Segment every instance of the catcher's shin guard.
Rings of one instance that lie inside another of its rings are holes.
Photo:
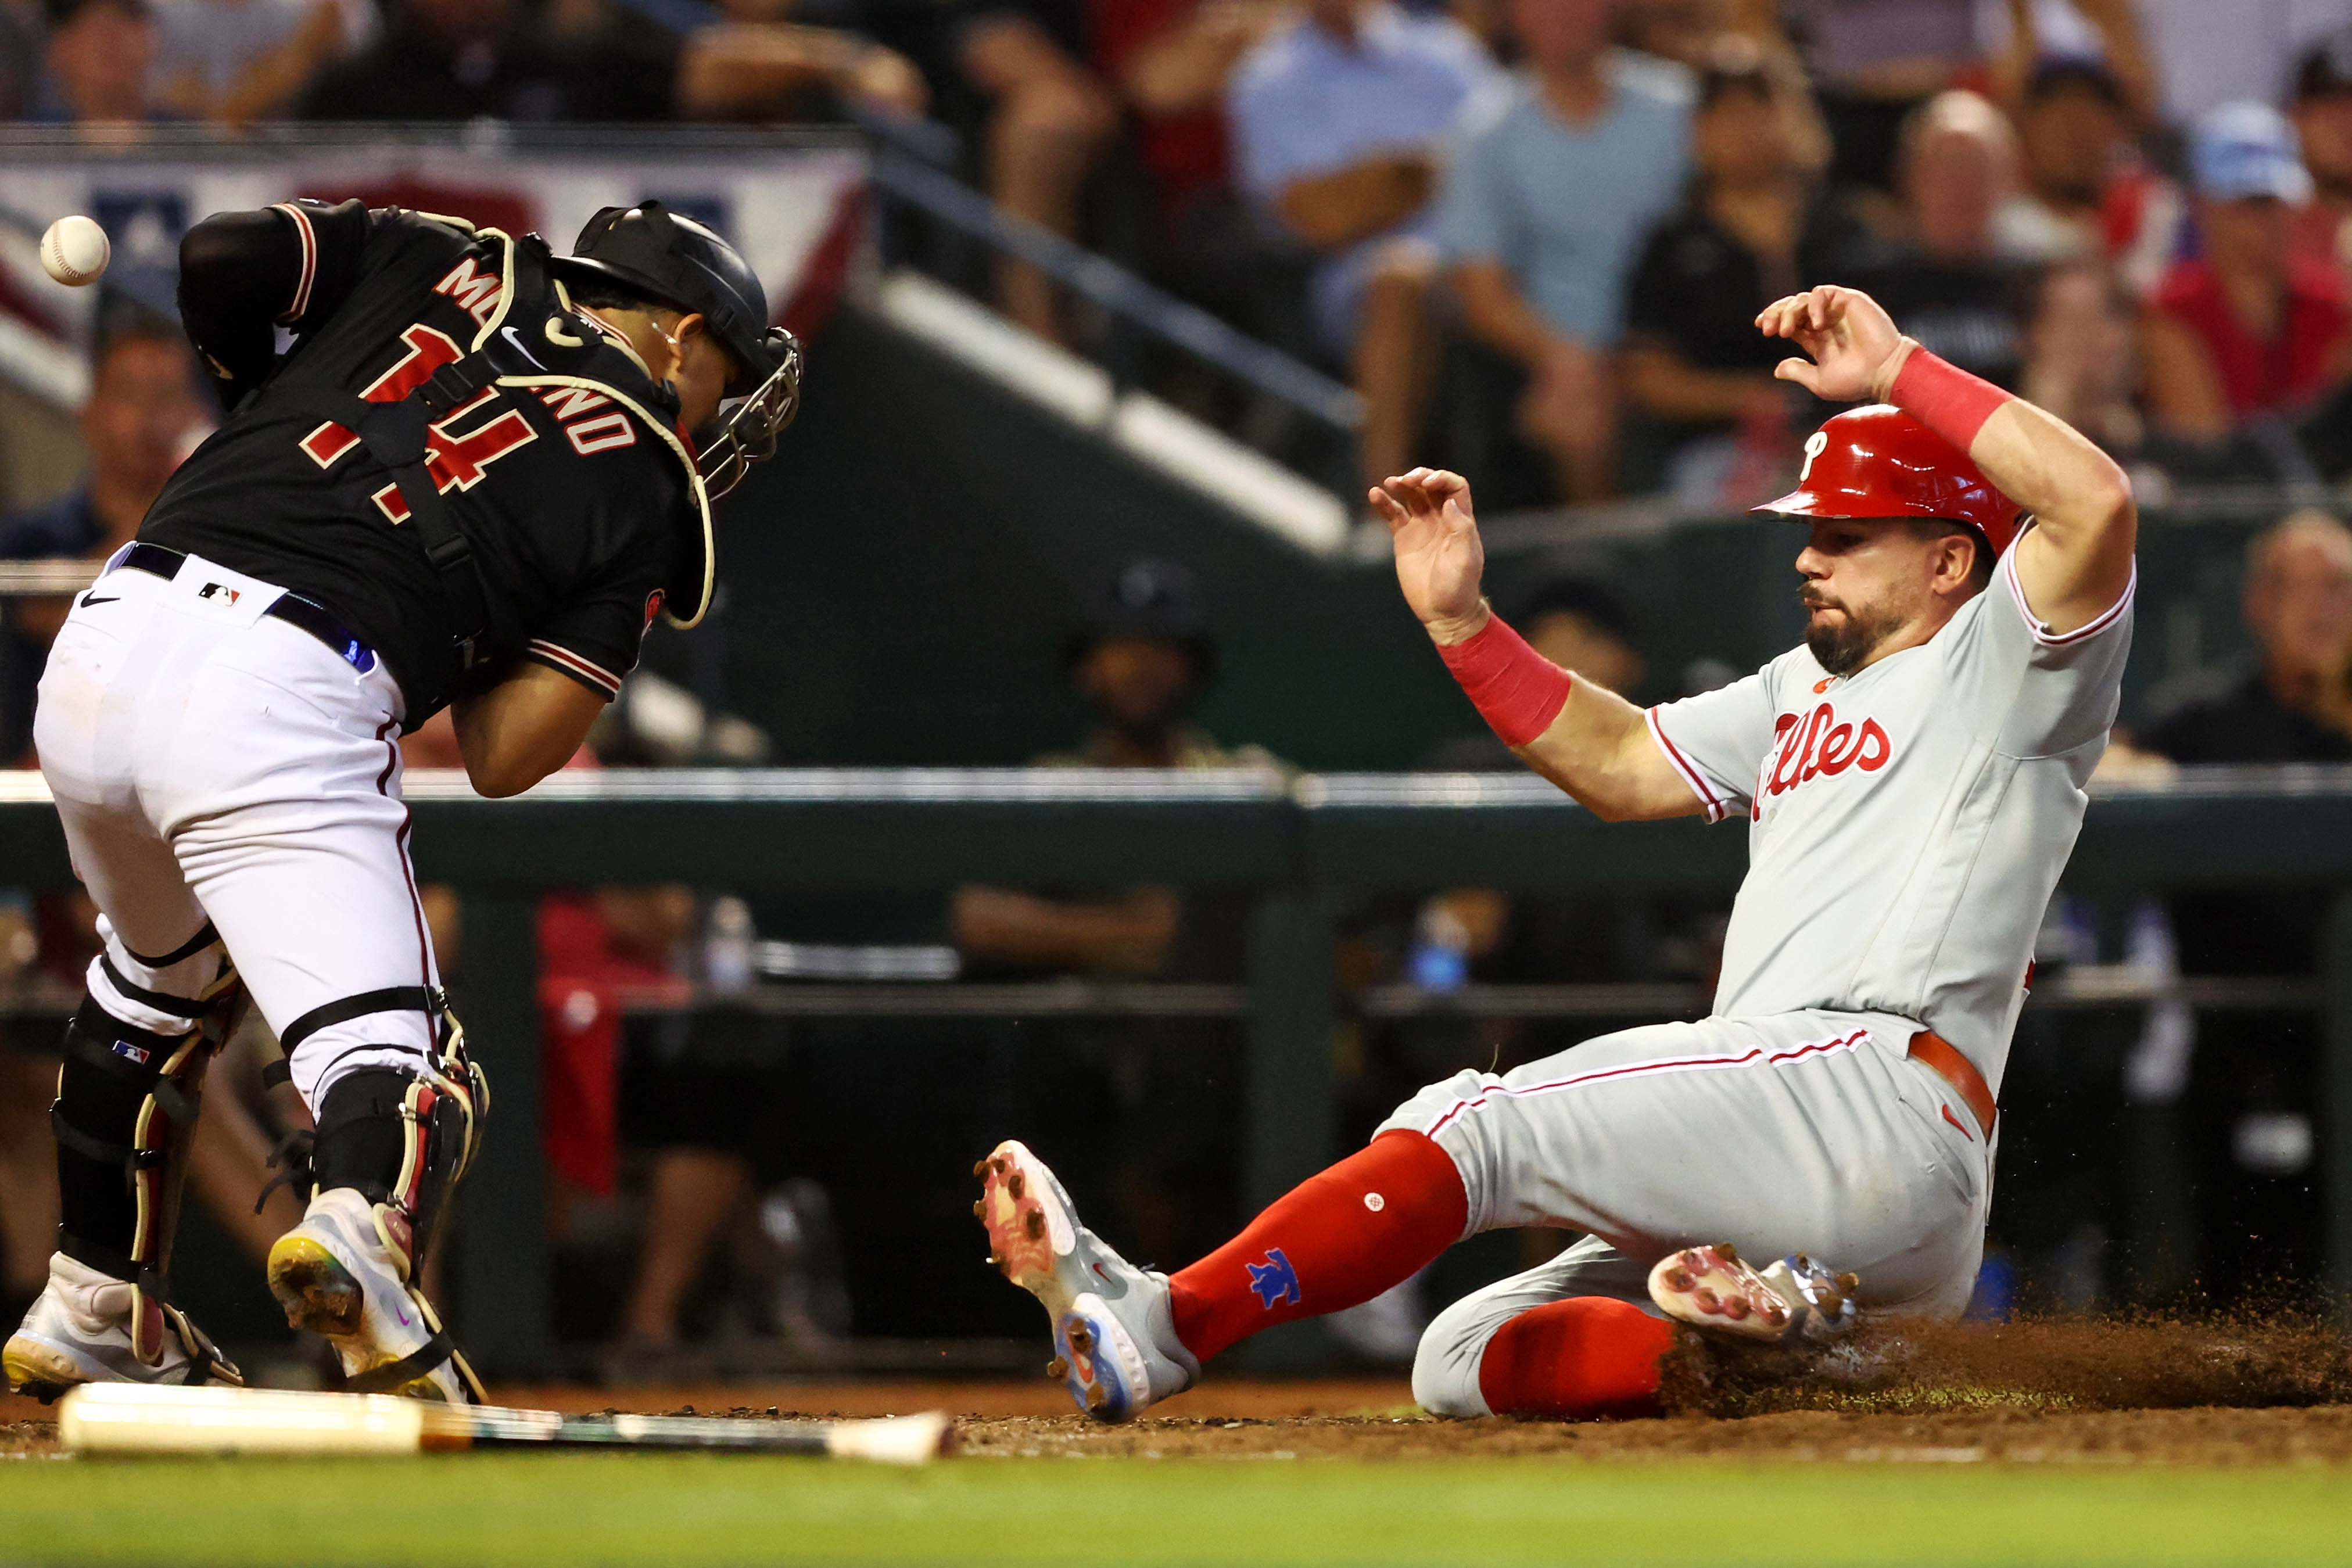
[[[320,1112],[312,1164],[317,1190],[354,1187],[374,1206],[385,1244],[394,1255],[404,1281],[414,1281],[478,1143],[477,1113],[469,1096],[443,1081],[417,1078],[395,1069],[372,1068],[353,1071],[335,1083]]]
[[[477,1152],[488,1098],[486,1079],[465,1053],[463,1031],[444,1002],[439,1046],[423,1076],[395,1068],[362,1067],[334,1082],[320,1108],[310,1161],[314,1217],[322,1195],[348,1188],[365,1200],[375,1237],[403,1293],[413,1302],[431,1334],[424,1343],[351,1377],[348,1387],[363,1392],[405,1387],[446,1361],[475,1401],[484,1398],[480,1385],[422,1292],[422,1270],[436,1230]],[[349,1340],[354,1324],[364,1327],[362,1302],[352,1293],[364,1284],[341,1262],[331,1267],[301,1245],[299,1230],[272,1250],[272,1281],[294,1322]]]
[[[205,1068],[234,1017],[237,988],[232,973],[204,1000],[189,1004],[187,1032],[170,1036],[130,1028],[87,997],[69,1023],[51,1124],[57,1144],[62,1218],[60,1252],[132,1288],[130,1337],[136,1358],[151,1366],[160,1364],[174,1340],[188,1361],[187,1382],[242,1382],[238,1373],[169,1300],[168,1269]]]

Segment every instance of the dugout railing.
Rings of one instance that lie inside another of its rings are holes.
[[[1633,996],[1580,998],[1563,988],[1518,988],[1425,1001],[1396,988],[1343,998],[1334,984],[1335,921],[1351,898],[1452,885],[1612,896],[1728,890],[1745,867],[1745,832],[1687,821],[1609,828],[1536,779],[1512,776],[783,769],[564,773],[515,800],[479,800],[457,774],[415,773],[408,788],[419,876],[459,890],[466,946],[459,1007],[495,1084],[495,1122],[452,1240],[460,1332],[481,1363],[504,1376],[545,1373],[553,1364],[539,1129],[537,897],[560,888],[679,882],[750,895],[941,892],[972,881],[1105,891],[1147,883],[1248,891],[1245,974],[1240,986],[836,986],[779,999],[778,1007],[887,1015],[1240,1014],[1246,1041],[1242,1197],[1255,1206],[1326,1164],[1336,1152],[1334,1029],[1344,1006],[1574,1014],[1581,1005],[1619,1012]],[[2352,768],[2201,768],[2099,789],[2065,880],[2070,891],[2109,901],[2179,888],[2334,884],[2316,992],[2326,1046],[2315,1116],[2324,1129],[2352,1127]],[[47,890],[73,881],[62,837],[37,774],[0,777],[0,885]],[[2352,1147],[2322,1133],[2328,1277],[2338,1302],[2352,1303]],[[1261,1365],[1311,1357],[1320,1341],[1303,1335],[1267,1347]],[[2110,987],[2073,999],[2129,1001],[2133,988]]]

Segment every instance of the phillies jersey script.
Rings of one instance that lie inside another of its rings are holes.
[[[620,339],[566,306],[543,276],[531,298],[509,298],[516,242],[497,232],[403,210],[294,202],[270,209],[289,225],[284,276],[256,278],[251,300],[182,299],[193,337],[240,396],[225,424],[172,476],[139,536],[297,592],[328,608],[384,658],[404,695],[404,726],[414,729],[446,702],[459,674],[452,605],[389,473],[349,430],[320,416],[298,386],[320,381],[372,402],[396,402],[444,367],[477,351],[490,356],[499,379],[432,426],[429,471],[473,554],[499,637],[476,651],[478,667],[493,670],[517,657],[544,664],[610,697],[635,663],[644,630],[661,603],[689,622],[708,598],[709,509],[670,396]],[[292,334],[290,350],[278,356],[272,326]]]
[[[2086,786],[2114,723],[2131,634],[2131,591],[2093,623],[2059,635],[2034,617],[2015,573],[2016,548],[2003,556],[1992,582],[1926,643],[1894,653],[1845,678],[1832,677],[1801,645],[1725,688],[1651,710],[1654,737],[1716,821],[1739,813],[1749,824],[1751,866],[1734,904],[1715,1008],[1717,1016],[1750,1017],[1809,1010],[1891,1014],[1920,1021],[1966,1053],[1996,1087],[2026,985],[2035,936],[2084,819]]]

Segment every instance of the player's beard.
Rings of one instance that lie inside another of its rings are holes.
[[[1888,612],[1873,613],[1807,590],[1800,597],[1809,611],[1828,607],[1842,612],[1835,620],[1809,619],[1805,637],[1806,644],[1822,668],[1831,674],[1844,678],[1863,667],[1884,641],[1902,624],[1903,616]]]

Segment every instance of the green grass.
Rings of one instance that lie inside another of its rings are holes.
[[[457,1456],[408,1462],[0,1462],[0,1560],[34,1563],[393,1564],[788,1563],[1706,1564],[1836,1568],[1849,1564],[2288,1564],[2345,1562],[2352,1475],[2330,1468],[2230,1470],[1922,1465],[1600,1464],[1549,1460],[1354,1463],[1312,1460],[969,1459],[912,1473],[823,1462],[704,1456]]]

